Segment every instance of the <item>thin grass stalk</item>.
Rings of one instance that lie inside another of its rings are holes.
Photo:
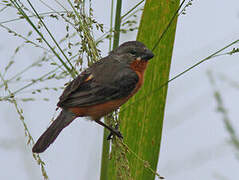
[[[108,175],[108,167],[110,159],[109,160],[110,153],[109,148],[110,150],[110,143],[107,139],[107,138],[109,134],[108,130],[104,129],[103,143],[102,152],[101,167],[101,171],[100,180],[105,180],[109,179],[110,180],[112,178],[108,178],[107,173]],[[113,45],[113,49],[117,48],[119,45],[120,32],[121,22],[121,12],[122,2],[121,0],[117,0],[116,9],[115,20],[114,37]],[[110,115],[105,117],[105,123],[108,124],[113,124],[111,123],[115,120],[113,118],[113,114]],[[113,0],[112,0],[111,13],[111,27],[110,27],[112,31],[113,8]],[[109,48],[110,47],[111,49],[111,38],[109,42],[110,44]]]
[[[65,58],[71,67],[71,72],[68,73],[72,74],[73,78],[77,75],[77,73],[74,67],[68,58],[65,54],[61,47],[59,46],[58,42],[57,42],[52,34],[45,24],[42,20],[42,19],[37,12],[30,1],[28,0],[27,1],[31,7],[38,18],[48,33],[55,44]],[[28,19],[30,20],[29,17]]]
[[[7,83],[1,73],[0,71],[0,79],[2,80],[5,87],[5,91],[7,91],[10,97],[9,102],[11,102],[14,106],[16,110],[16,111],[19,116],[20,121],[21,121],[24,128],[24,132],[26,137],[28,138],[27,143],[28,144],[32,145],[36,143],[34,141],[33,139],[26,123],[25,122],[23,114],[23,110],[21,109],[17,103],[16,99],[15,99],[14,95],[9,88]],[[44,179],[44,180],[48,180],[48,176],[45,167],[45,163],[44,163],[39,155],[40,154],[36,154],[32,153],[33,158],[34,158],[41,168],[42,175]]]
[[[109,39],[109,51],[113,50],[112,49],[112,38],[113,24],[113,12],[114,8],[113,10],[114,0],[111,0],[111,9],[110,24]]]
[[[146,0],[143,0],[138,3],[132,8],[122,16],[121,15],[121,20],[122,20],[134,10],[144,2]]]
[[[93,38],[90,33],[89,29],[86,27],[85,26],[84,22],[82,21],[82,17],[80,15],[77,11],[73,4],[72,4],[70,0],[68,0],[68,2],[73,10],[77,18],[78,18],[79,24],[81,27],[84,33],[84,35],[88,42],[89,48],[90,49],[91,49],[88,53],[89,56],[92,57],[91,60],[93,62],[88,62],[91,63],[96,62],[99,58],[100,55],[99,54],[97,50],[96,44]],[[84,0],[83,3],[84,5]],[[83,10],[84,12],[84,9]]]
[[[16,1],[11,0],[11,2],[16,8],[19,12],[27,21],[33,28],[43,40],[47,45],[60,61],[62,64],[73,78],[75,77],[75,74],[67,65],[58,54],[45,38],[42,34],[37,28],[27,15],[21,7]]]
[[[119,45],[120,32],[121,20],[121,12],[122,4],[122,0],[117,0],[116,10],[115,23],[114,34],[113,49],[117,48]]]
[[[58,14],[67,13],[66,11],[56,11],[58,12],[51,11],[53,12],[49,12],[39,13],[39,16],[50,15],[54,13],[60,13]],[[0,24],[4,24],[16,21],[23,20],[23,18],[19,17],[21,18],[16,18],[4,21],[0,22]],[[36,17],[36,15],[29,15],[31,16],[27,16],[30,18]]]

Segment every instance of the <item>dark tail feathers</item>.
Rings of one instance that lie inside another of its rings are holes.
[[[33,146],[32,151],[32,152],[36,153],[40,153],[45,151],[55,140],[61,131],[73,121],[76,117],[74,114],[68,111],[64,110],[63,109],[59,115],[50,126],[41,136],[37,141],[35,145]]]

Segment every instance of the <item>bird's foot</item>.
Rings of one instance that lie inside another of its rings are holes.
[[[123,137],[121,133],[118,129],[118,124],[117,124],[115,129],[112,128],[112,129],[110,133],[107,138],[107,140],[112,140],[114,134],[115,135],[119,138],[122,139]]]

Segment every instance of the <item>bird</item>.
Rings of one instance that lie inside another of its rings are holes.
[[[108,129],[111,133],[122,139],[122,134],[117,130],[107,125],[100,120],[102,117],[116,110],[133,96],[141,87],[144,81],[144,73],[147,67],[148,61],[154,57],[154,53],[141,42],[137,41],[129,41],[122,44],[109,53],[108,56],[104,57],[91,65],[83,71],[67,85],[59,99],[57,106],[62,109],[58,116],[41,136],[34,145],[32,149],[32,153],[42,153],[53,143],[62,130],[70,124],[74,120],[79,117],[88,117],[95,122]]]

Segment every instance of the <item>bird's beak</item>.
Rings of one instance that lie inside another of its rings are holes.
[[[147,50],[141,58],[144,60],[149,60],[154,57],[154,55],[152,51],[148,50]]]

